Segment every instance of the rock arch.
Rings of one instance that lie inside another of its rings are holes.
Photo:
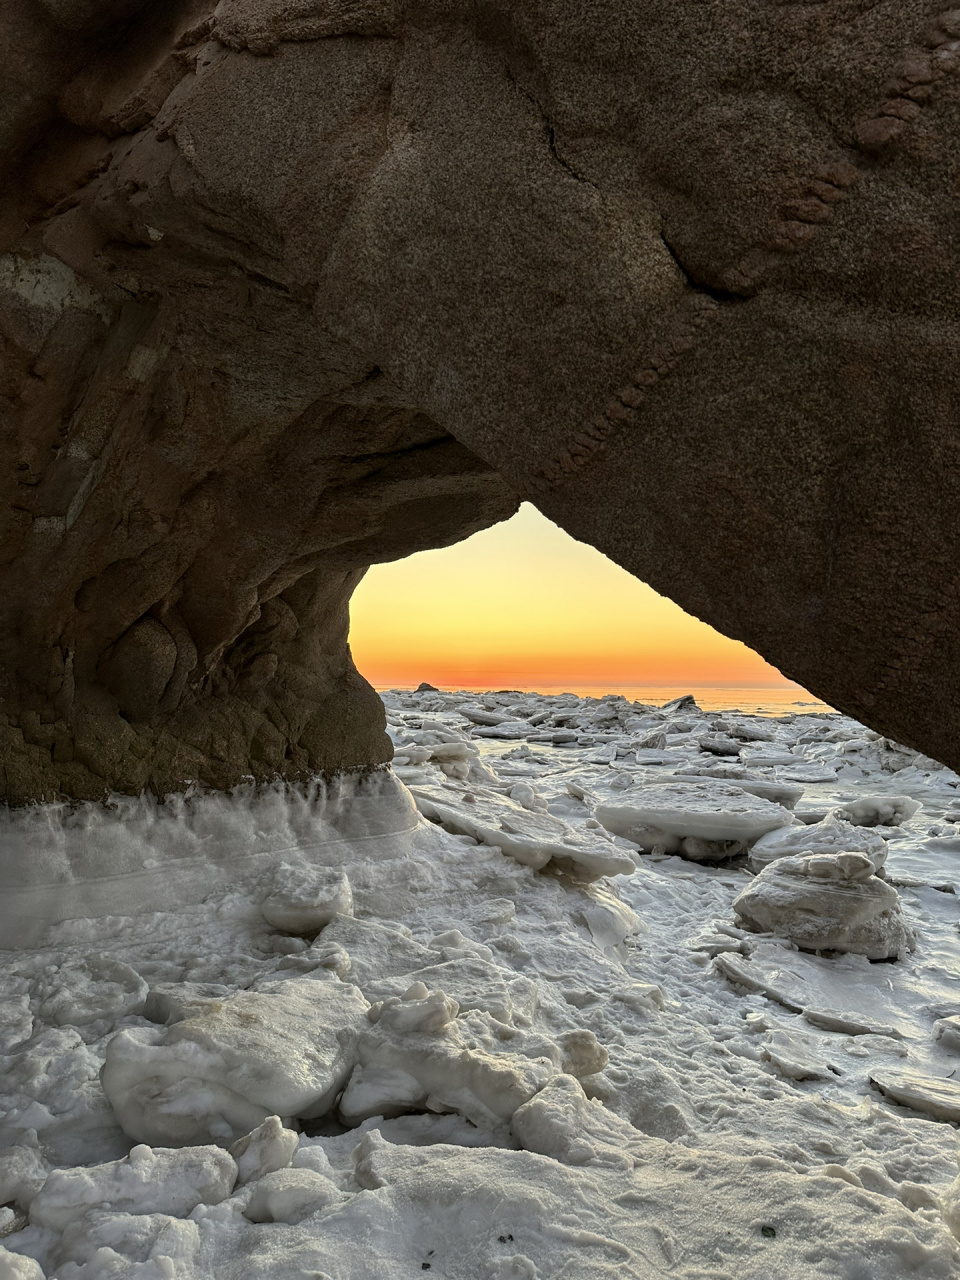
[[[14,0],[3,12],[6,100],[0,127],[0,333],[3,343],[3,565],[0,571],[0,768],[10,801],[235,780],[378,764],[390,755],[377,699],[349,661],[346,604],[365,565],[457,539],[511,513],[518,495],[841,709],[957,766],[958,464],[957,184],[960,180],[960,14],[920,0],[830,0],[819,5],[541,0],[175,0]]]

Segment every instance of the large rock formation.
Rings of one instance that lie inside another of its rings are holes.
[[[555,0],[10,0],[3,12],[0,250],[4,430],[0,768],[8,798],[206,783],[377,763],[389,754],[375,697],[353,669],[346,643],[348,597],[365,565],[454,540],[511,512],[516,494],[822,696],[879,729],[958,766],[958,646],[958,441],[957,194],[960,177],[960,15],[919,0],[830,0],[826,3]]]

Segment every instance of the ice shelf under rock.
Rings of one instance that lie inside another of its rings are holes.
[[[769,932],[788,939],[803,949],[855,952],[877,960],[902,956],[916,945],[914,936],[902,915],[898,893],[893,887],[875,876],[873,863],[865,853],[842,853],[781,858],[768,865],[733,902],[733,910],[743,926],[755,932]]]
[[[779,828],[764,835],[750,848],[749,863],[752,870],[759,872],[770,863],[785,857],[807,854],[832,854],[846,852],[862,853],[870,859],[875,871],[879,871],[886,861],[888,845],[878,833],[841,819],[833,812],[819,822],[800,826]]]
[[[206,1142],[231,1143],[273,1115],[309,1118],[322,1115],[331,1107],[354,1063],[357,1038],[366,1023],[367,1002],[356,987],[339,981],[298,978],[219,999],[196,994],[188,984],[166,996],[167,1026],[124,1029],[109,1042],[101,1075],[103,1089],[123,1130],[140,1142],[177,1146]]]
[[[376,1024],[361,1035],[357,1050],[359,1060],[350,1077],[339,1103],[340,1116],[350,1125],[372,1116],[391,1116],[417,1109],[457,1112],[482,1129],[502,1125],[558,1072],[557,1064],[548,1058],[532,1059],[513,1053],[492,1053],[470,1045],[457,1018],[458,1005],[441,991],[429,992],[420,982],[413,984],[402,998],[394,997],[370,1008]]]
[[[582,879],[596,879],[606,875],[631,874],[636,866],[626,850],[619,849],[601,835],[580,829],[576,831],[560,819],[547,813],[533,812],[509,798],[481,787],[472,788],[452,782],[441,786],[412,786],[411,791],[421,814],[448,830],[469,836],[481,843],[498,847],[518,861],[540,871],[550,862]]]
[[[271,926],[289,933],[304,935],[317,933],[338,914],[351,915],[353,910],[353,898],[350,883],[345,873],[338,869],[282,862],[269,873],[264,884],[266,895],[260,905],[264,918]]]
[[[697,777],[636,787],[625,793],[623,803],[598,805],[594,812],[597,820],[609,831],[630,841],[645,851],[660,850],[677,853],[696,862],[715,862],[738,853],[767,832],[797,823],[795,816],[782,806],[760,796],[750,794],[737,784],[712,778]]]

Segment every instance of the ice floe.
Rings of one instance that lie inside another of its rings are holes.
[[[750,849],[749,864],[752,870],[760,871],[768,864],[781,858],[806,854],[832,854],[844,852],[864,853],[870,860],[876,873],[884,866],[887,855],[887,844],[878,833],[843,820],[833,813],[818,822],[803,826],[779,828],[760,837]]]
[[[707,778],[685,778],[677,781],[646,785],[630,791],[619,804],[600,804],[595,811],[596,817],[609,832],[622,837],[646,851],[680,852],[692,861],[703,862],[719,861],[745,849],[748,845],[770,831],[793,824],[796,820],[788,810],[764,797],[754,795],[731,782]]]

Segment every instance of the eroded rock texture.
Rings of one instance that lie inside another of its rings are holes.
[[[826,0],[822,3],[567,0],[11,0],[4,10],[3,190],[0,325],[4,343],[3,662],[5,790],[11,798],[211,782],[379,762],[388,752],[374,695],[353,670],[346,644],[348,595],[365,565],[456,539],[512,511],[515,492],[710,623],[752,645],[790,676],[880,730],[958,766],[957,712],[948,705],[958,677],[958,445],[957,194],[960,170],[960,14],[922,0]]]

